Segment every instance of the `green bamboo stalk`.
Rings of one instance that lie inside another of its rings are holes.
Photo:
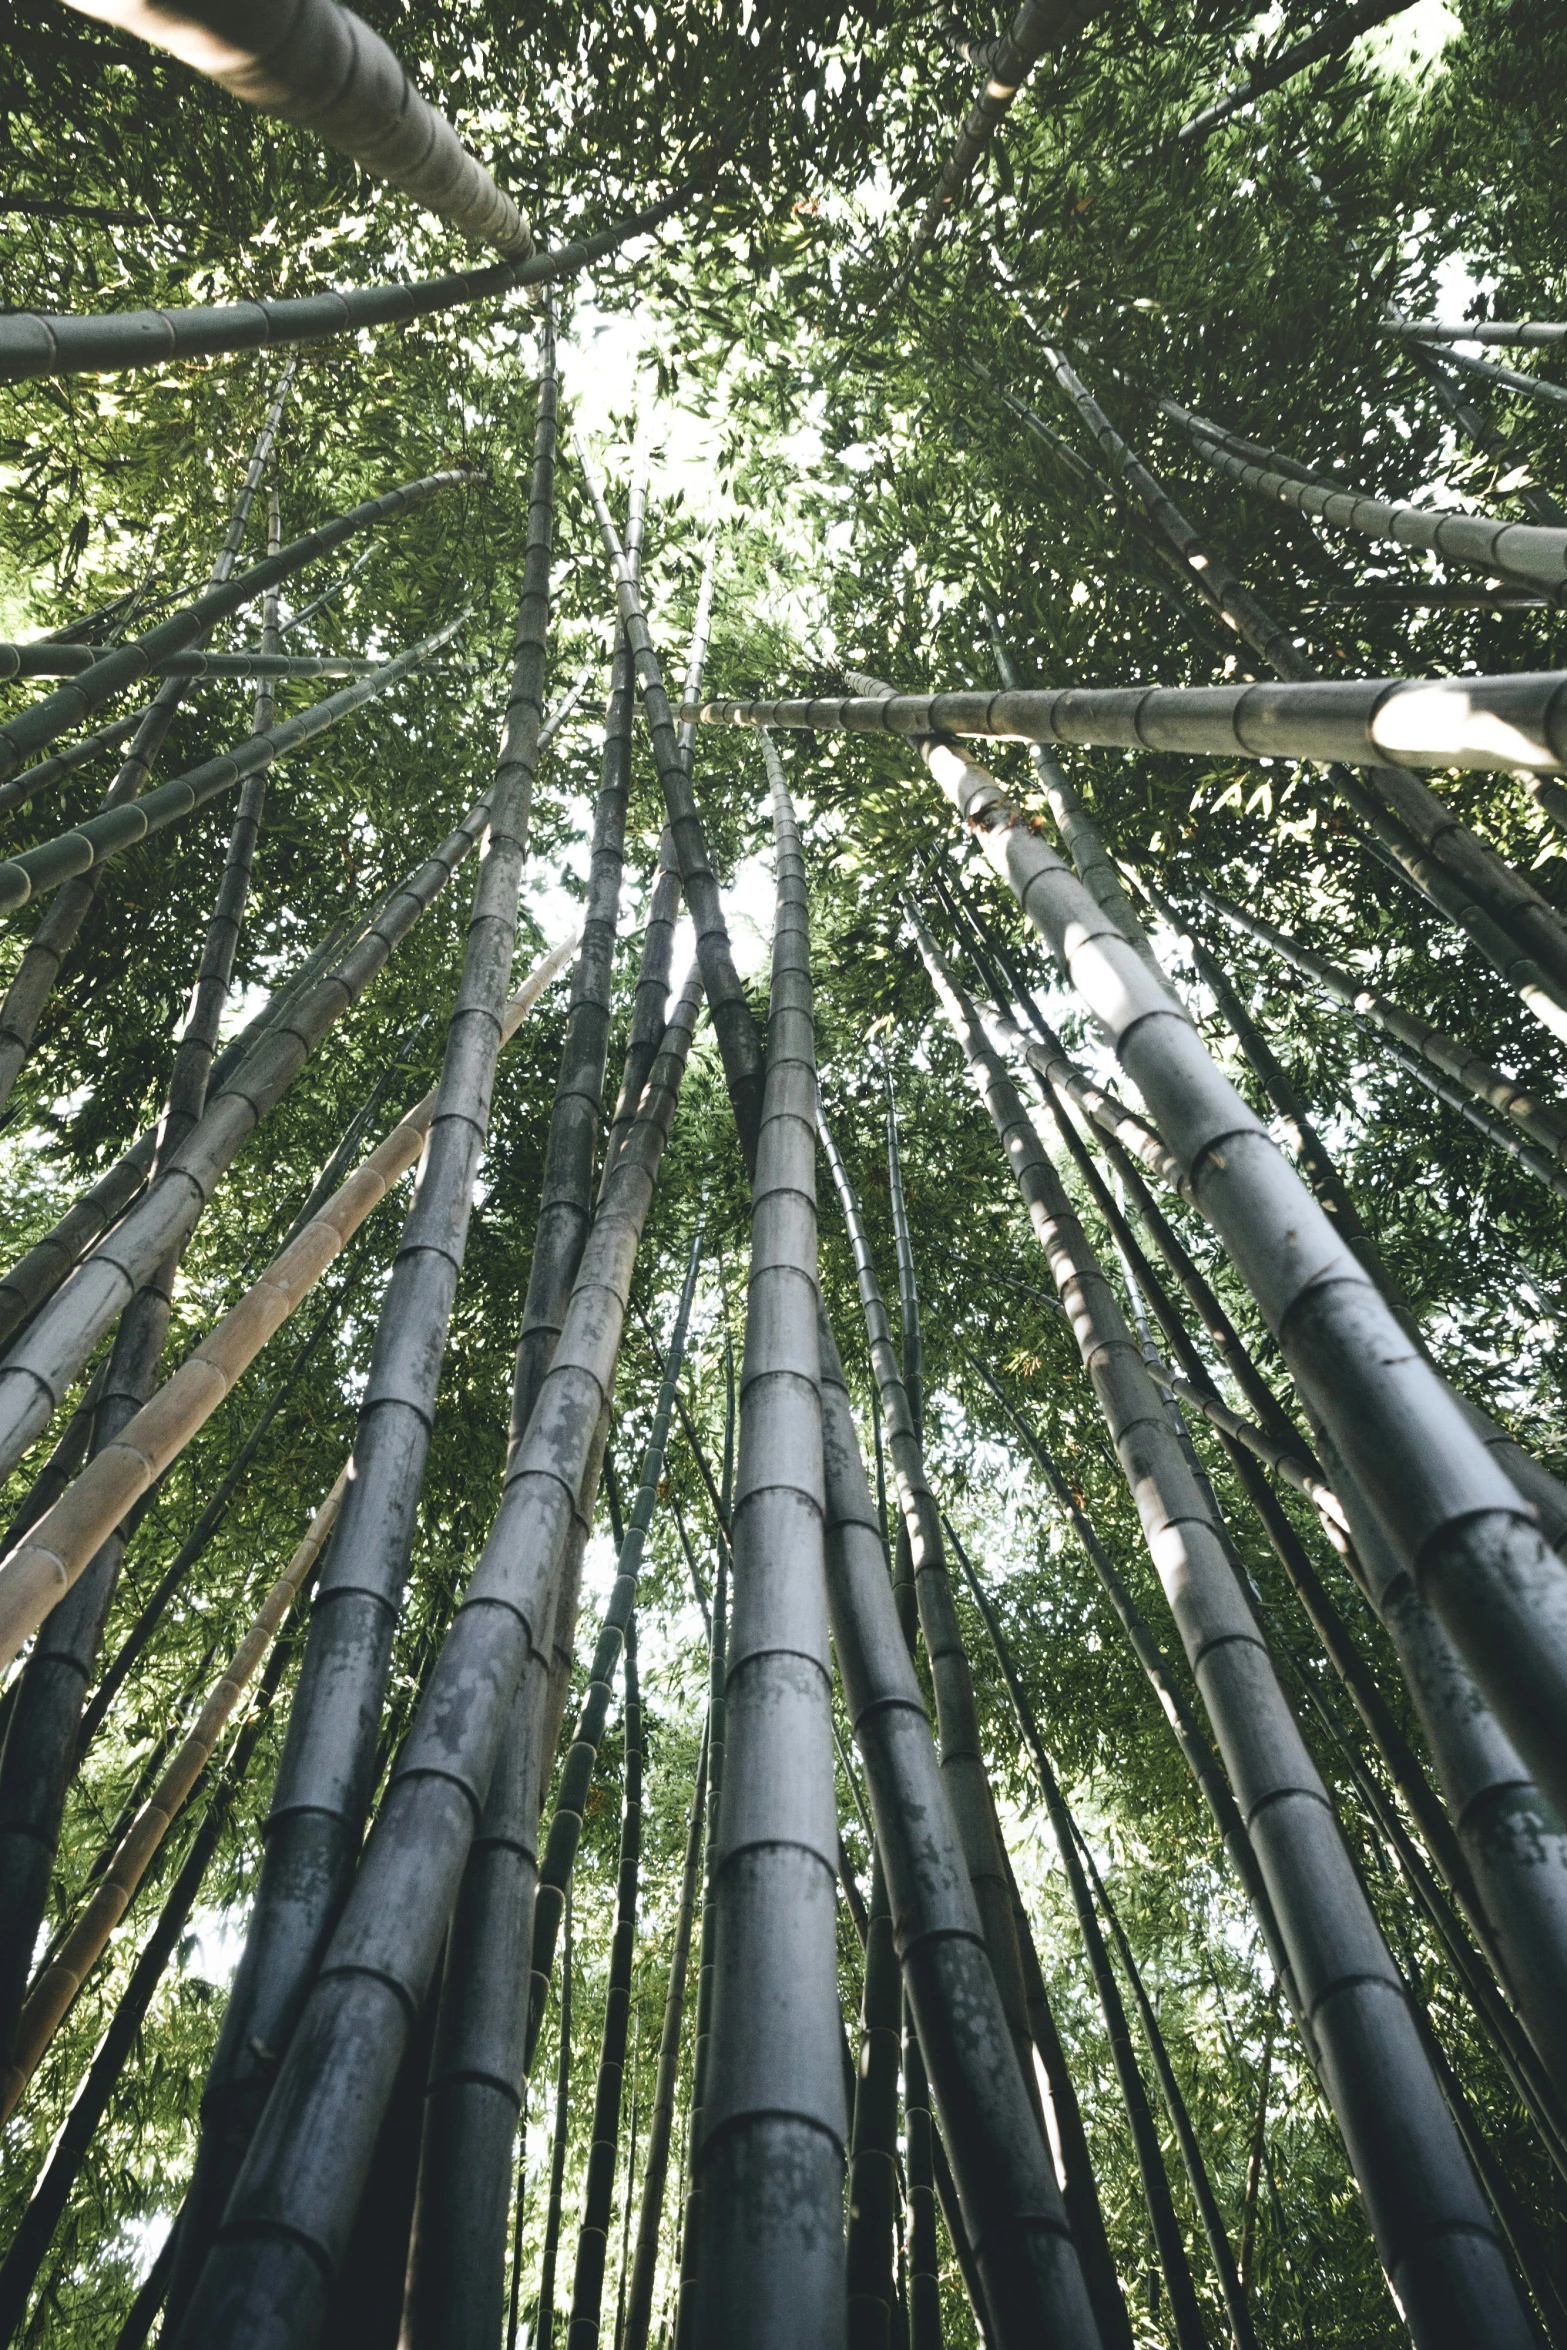
[[[529,225],[454,128],[420,93],[391,49],[364,21],[334,0],[300,0],[285,20],[251,19],[220,0],[70,0],[81,13],[109,23],[171,53],[258,111],[314,131],[324,144],[409,195],[420,208],[438,214],[472,241],[490,246],[512,262],[529,259],[536,249]]]
[[[134,733],[149,714],[150,705],[131,712],[13,778],[0,788],[0,813],[25,804],[101,753],[116,747]]]
[[[1138,1501],[1151,1551],[1164,1568],[1172,1609],[1271,1881],[1280,1887],[1279,1920],[1308,1992],[1313,2039],[1387,2269],[1419,2344],[1450,2340],[1456,2309],[1469,2307],[1473,2323],[1521,2346],[1529,2330],[1487,2209],[1408,2012],[1403,1990],[1341,1841],[1255,1619],[1161,1407],[1145,1365],[1006,1072],[926,932],[921,951],[995,1122],[1064,1299],[1071,1297],[1074,1330]],[[1377,2047],[1374,2121],[1366,2056]],[[1423,2214],[1418,2241],[1403,2223],[1411,2207]],[[1399,2156],[1388,2163],[1396,2111]],[[1125,969],[1142,970],[1122,943]]]
[[[218,653],[191,651],[170,653],[152,663],[150,672],[190,682],[203,678],[276,680],[292,678],[366,675],[378,666],[373,659],[339,654],[287,655],[265,645],[255,650]],[[60,645],[40,640],[26,643],[0,642],[0,680],[22,677],[72,677],[88,672],[105,653],[101,647]]]
[[[566,2350],[594,2350],[601,2333],[603,2292],[620,2128],[636,1936],[641,1848],[644,1755],[641,1700],[636,1667],[636,1620],[634,1608],[627,1620],[625,1638],[625,1785],[619,1854],[617,1901],[569,2323]]]
[[[1214,130],[1252,104],[1260,95],[1280,87],[1315,64],[1342,55],[1362,33],[1407,10],[1413,0],[1353,0],[1351,5],[1337,9],[1315,32],[1268,57],[1260,53],[1244,80],[1229,87],[1199,112],[1182,123],[1175,134],[1176,141],[1200,146]]]
[[[540,1871],[534,1907],[525,2068],[529,2073],[547,1998],[556,1936],[581,1836],[584,1812],[623,1647],[629,1634],[646,1543],[663,1478],[674,1395],[679,1379],[702,1247],[700,1229],[692,1246],[672,1328],[654,1414],[644,1452],[638,1489],[625,1531],[579,1716],[563,1767]]]
[[[77,316],[17,312],[0,320],[0,382],[160,365],[173,360],[311,341],[437,313],[519,289],[570,277],[672,216],[701,189],[708,173],[687,176],[665,197],[596,232],[517,263],[503,262],[412,283],[396,282],[323,292],[292,301],[264,297],[234,305]]]

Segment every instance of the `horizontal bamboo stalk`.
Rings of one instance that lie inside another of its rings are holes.
[[[423,97],[392,50],[361,18],[332,0],[300,0],[258,8],[244,0],[68,0],[78,12],[116,27],[170,53],[254,109],[311,130],[329,147],[353,159],[372,176],[396,186],[476,243],[488,245],[512,261],[526,259],[535,249],[529,224],[447,119]]]
[[[293,1312],[360,1225],[419,1157],[434,1113],[436,1094],[432,1089],[402,1120],[170,1378],[87,1467],[0,1567],[0,1659],[6,1664],[78,1577],[112,1529],[218,1408],[250,1362]],[[509,1037],[576,950],[575,936],[542,960],[506,1008],[502,1038]]]
[[[370,674],[378,665],[373,659],[344,656],[292,656],[258,651],[250,653],[236,652],[214,654],[189,652],[171,655],[150,665],[158,674],[194,678],[207,676],[246,678]],[[81,675],[108,656],[109,648],[40,642],[22,644],[0,643],[0,680],[17,677]]]
[[[1478,1055],[1447,1036],[1433,1024],[1411,1014],[1249,910],[1236,905],[1205,887],[1197,888],[1201,900],[1237,928],[1269,948],[1292,969],[1313,980],[1337,1002],[1454,1081],[1477,1100],[1504,1114],[1554,1157],[1567,1159],[1567,1108],[1538,1098]]]
[[[918,740],[943,734],[1223,757],[1411,767],[1557,771],[1567,768],[1567,671],[1441,679],[1322,680],[1181,688],[1050,688],[756,701],[719,701],[675,714],[713,724],[892,734]]]
[[[447,470],[412,482],[368,500],[242,572],[231,572],[143,635],[94,661],[88,670],[0,726],[0,778],[9,778],[27,757],[121,691],[139,683],[165,655],[187,651],[220,621],[231,617],[262,594],[350,538],[399,513],[421,505],[446,488],[480,478],[465,470]]]
[[[234,1655],[212,1687],[192,1727],[114,1849],[80,1918],[33,1982],[22,2011],[10,2063],[0,2088],[0,2123],[9,2117],[93,1964],[104,1950],[180,1811],[194,1789],[238,1703],[315,1564],[338,1513],[349,1472],[345,1463],[281,1576],[273,1584]]]
[[[1333,527],[1355,530],[1366,536],[1437,553],[1444,558],[1524,579],[1554,591],[1567,584],[1567,530],[1513,522],[1498,522],[1465,512],[1439,512],[1402,502],[1377,499],[1304,475],[1304,469],[1257,462],[1216,438],[1204,421],[1166,402],[1167,409],[1183,424],[1204,463],[1242,485]]]
[[[520,262],[502,262],[425,281],[397,282],[324,292],[297,299],[260,299],[229,305],[82,315],[17,312],[0,319],[0,382],[136,368],[239,351],[289,345],[405,321],[571,275],[662,223],[692,196],[701,182],[689,176],[667,197],[601,230]]]
[[[37,895],[96,868],[125,849],[168,827],[272,763],[309,743],[337,721],[385,691],[456,634],[468,616],[466,611],[389,663],[265,733],[252,733],[242,745],[131,801],[101,811],[72,830],[0,863],[0,914],[15,911]]]
[[[1507,389],[1560,405],[1567,405],[1567,388],[1542,377],[1479,359],[1455,348],[1446,350],[1442,354],[1445,364],[1458,368],[1487,382],[1498,384]]]
[[[1399,316],[1378,321],[1380,332],[1400,338],[1435,343],[1475,342],[1505,345],[1544,346],[1567,341],[1567,323],[1551,322],[1464,321],[1448,322],[1414,320]]]

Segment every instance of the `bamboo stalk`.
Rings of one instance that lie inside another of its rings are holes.
[[[1177,142],[1201,144],[1217,128],[1267,92],[1280,87],[1315,64],[1343,54],[1362,33],[1406,11],[1413,0],[1353,0],[1351,5],[1336,10],[1316,31],[1269,57],[1260,55],[1243,81],[1233,85],[1179,127],[1175,134]]]
[[[1552,322],[1514,322],[1487,320],[1448,322],[1413,320],[1391,312],[1378,322],[1378,331],[1395,337],[1433,343],[1477,342],[1495,344],[1545,346],[1567,341],[1567,324]]]
[[[940,1515],[928,1484],[921,1445],[896,1356],[857,1197],[825,1118],[818,1119],[821,1142],[835,1181],[855,1263],[859,1292],[904,1529],[908,1538],[914,1587],[935,1696],[942,1775],[963,1842],[966,1863],[1020,2074],[1033,2105],[1038,2106],[1021,1964],[994,1805],[981,1744],[971,1673],[948,1571]]]
[[[99,754],[116,747],[135,732],[149,714],[149,706],[131,712],[13,778],[0,788],[0,812],[25,804]]]
[[[718,1855],[718,1826],[726,1759],[727,1725],[726,1697],[729,1582],[729,1550],[726,1530],[718,1542],[709,1630],[708,1752],[709,1776],[706,1837],[703,1858],[703,1891],[687,2136],[682,2152],[675,2283],[678,2295],[673,2336],[675,2350],[687,2350],[695,2329],[698,2286],[697,2259],[702,2236],[700,2187],[694,2179],[686,2185],[686,2148],[700,2141],[710,2059],[715,1957],[715,1911],[712,1890]],[[651,2320],[651,2279],[648,2288]]]
[[[100,1545],[230,1394],[239,1377],[302,1302],[354,1233],[425,1151],[439,1099],[433,1089],[403,1119],[157,1393],[91,1461],[67,1492],[27,1533],[18,1549],[0,1563],[0,1663],[8,1662],[82,1572]],[[544,959],[506,1006],[500,1037],[506,1042],[565,965],[578,942],[570,939]]]
[[[1304,1400],[1331,1436],[1398,1561],[1436,1612],[1541,1789],[1559,1808],[1567,1797],[1567,1758],[1558,1729],[1567,1707],[1567,1572],[1545,1544],[1513,1485],[1434,1370],[1408,1343],[1391,1311],[1252,1112],[1214,1066],[1188,1022],[1045,844],[1021,825],[991,777],[939,745],[925,754],[1074,983],[1111,1032],[1123,1065],[1190,1174],[1197,1204],[1217,1229],[1277,1338]],[[1350,1508],[1336,1462],[1327,1462],[1334,1488]]]
[[[80,1917],[34,1980],[24,2003],[9,2064],[0,2090],[0,2122],[9,2117],[92,1966],[108,1944],[152,1862],[207,1765],[223,1731],[315,1565],[341,1504],[348,1473],[345,1465],[284,1570],[267,1595],[231,1661],[212,1688],[193,1725],[117,1845]]]
[[[285,17],[256,17],[230,0],[73,0],[72,7],[170,53],[256,110],[311,130],[326,144],[450,223],[471,241],[490,246],[511,261],[527,260],[536,250],[529,225],[449,122],[422,96],[388,45],[354,13],[330,0],[298,0]]]
[[[568,1887],[560,2005],[555,2110],[548,2195],[532,2350],[550,2350],[555,2326],[555,2281],[563,2208],[564,2171],[570,2123],[570,2099],[573,1966],[572,1921]]]
[[[788,2303],[799,2338],[829,2347],[844,2342],[843,2191],[847,2134],[836,1963],[837,1830],[831,1731],[831,1679],[822,1542],[822,1445],[816,1333],[815,1072],[809,932],[803,859],[783,769],[769,759],[778,876],[766,1077],[756,1149],[746,1350],[740,1390],[740,1457],[733,1539],[734,1611],[728,1639],[725,1784],[712,1893],[715,1914],[712,2043],[693,2172],[702,2194],[696,2339],[704,2350],[724,2350],[751,2327],[758,2309]],[[786,2198],[772,2184],[780,2165],[790,2184]]]
[[[628,2274],[623,2273],[622,2324],[617,2327],[616,2350],[647,2350],[669,2163],[692,1935],[703,1853],[713,1712],[708,1707],[691,1806],[667,1988],[634,2249]]]
[[[616,1168],[585,1249],[570,1311],[528,1435],[510,1462],[496,1522],[432,1670],[347,1899],[227,2208],[226,2229],[209,2256],[176,2338],[188,2346],[220,2336],[238,2350],[277,2336],[276,2313],[287,2308],[290,2337],[302,2341],[317,2321],[342,2254],[410,2024],[436,1966],[524,1667],[547,1670],[554,1605],[573,1524],[585,1535],[629,1284],[697,1013],[697,988],[689,984],[678,1005],[635,1133]]]
[[[1456,348],[1446,348],[1442,354],[1444,364],[1461,369],[1483,381],[1500,385],[1503,389],[1558,405],[1567,404],[1567,388],[1542,377],[1481,360]]]
[[[184,651],[167,654],[150,664],[149,672],[190,681],[206,677],[225,679],[276,679],[368,675],[378,667],[373,659],[344,655],[288,655],[259,647],[252,651],[218,653]],[[92,646],[59,646],[44,640],[34,643],[0,642],[0,680],[39,677],[74,677],[90,671],[106,654],[106,649]]]
[[[489,847],[478,872],[420,1183],[410,1204],[382,1305],[356,1426],[350,1487],[326,1557],[278,1774],[245,1948],[202,2099],[203,2124],[170,2310],[188,2323],[201,2260],[215,2236],[236,2174],[286,2052],[352,1877],[373,1787],[374,1744],[416,1529],[416,1507],[431,1439],[436,1398],[488,1123],[514,946],[542,713],[548,618],[556,407],[553,331],[546,316],[542,329],[527,543],[504,731],[489,795]]]
[[[363,503],[242,572],[229,574],[145,634],[94,661],[90,669],[0,726],[0,781],[16,773],[27,752],[38,749],[119,692],[141,681],[164,655],[184,653],[220,621],[232,616],[266,591],[353,536],[422,505],[447,488],[474,480],[467,471],[449,470],[416,480]]]
[[[715,1034],[731,1092],[748,1172],[752,1172],[764,1079],[760,1041],[736,973],[716,877],[643,610],[638,585],[623,550],[600,485],[578,436],[572,442],[616,581],[618,610],[632,651],[686,902],[696,932],[696,951],[707,988]],[[682,707],[682,721],[693,714]]]
[[[1530,2334],[1485,2203],[1420,2044],[1405,1998],[1274,1670],[1265,1642],[1137,1347],[1001,1062],[921,924],[921,951],[1004,1146],[1057,1283],[1143,1520],[1144,1532],[1276,1901],[1278,1921],[1295,1964],[1320,2068],[1390,2277],[1418,2344],[1448,2342],[1456,2320],[1522,2346]],[[1121,940],[1119,968],[1147,974]]]
[[[625,1785],[618,1863],[617,1901],[570,2313],[567,2332],[567,2350],[594,2350],[599,2338],[621,2115],[635,1947],[641,1852],[644,1755],[641,1700],[636,1667],[636,1619],[634,1609],[627,1621],[625,1640]]]
[[[1040,1783],[1114,2059],[1175,2332],[1181,2350],[1207,2350],[1207,2338],[1147,2094],[1131,2039],[1129,2024],[1098,1918],[1085,1865],[1092,1866],[1056,1777],[1035,1716],[991,1600],[961,1546],[958,1559],[986,1626]],[[1257,2350],[1256,2339],[1238,2289],[1228,2242],[1200,2153],[1193,2171],[1186,2136],[1176,2131],[1208,2239],[1239,2350]],[[1162,2086],[1164,2069],[1155,2058]]]
[[[944,735],[1062,743],[1250,760],[1276,757],[1367,766],[1495,769],[1499,767],[1559,772],[1567,765],[1567,672],[1444,680],[1345,680],[1193,687],[1024,689],[1014,693],[957,692],[706,703],[697,714],[705,723],[895,735],[920,740]]]
[[[675,1388],[679,1378],[702,1247],[700,1229],[693,1243],[671,1333],[633,1507],[624,1534],[583,1701],[561,1774],[534,1902],[525,2068],[529,2072],[544,2014],[558,1928],[581,1837],[584,1813],[613,1690],[614,1678],[634,1612],[645,1547],[663,1479]]]
[[[864,1974],[850,2141],[846,2251],[847,2339],[851,2350],[891,2350],[896,2306],[894,2256],[898,2202],[897,2113],[901,2026],[901,1978],[882,1862],[876,1851],[864,1937]]]
[[[297,299],[259,298],[233,305],[72,316],[19,311],[0,320],[0,382],[160,365],[174,360],[312,341],[430,315],[515,290],[572,276],[637,236],[651,231],[687,203],[703,184],[705,174],[688,176],[667,196],[590,235],[538,253],[521,263],[503,262],[412,283],[397,282],[324,292]]]

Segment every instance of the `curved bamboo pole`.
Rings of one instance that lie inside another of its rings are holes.
[[[260,298],[234,305],[87,315],[17,312],[0,319],[0,382],[161,365],[175,360],[307,342],[437,313],[510,291],[571,276],[669,218],[703,186],[702,174],[687,177],[666,197],[597,232],[518,263],[504,262],[426,280],[327,291],[297,299]]]
[[[699,1007],[694,979],[677,1004],[637,1125],[611,1180],[585,1249],[565,1327],[527,1436],[510,1462],[496,1521],[428,1680],[351,1888],[227,2208],[226,2220],[175,2338],[183,2350],[221,2338],[235,2350],[310,2339],[341,2259],[408,2031],[438,1961],[523,1668],[547,1666],[554,1603],[573,1526],[585,1533],[629,1286]]]
[[[35,1523],[16,1550],[0,1563],[0,1666],[8,1662],[71,1586],[108,1535],[225,1400],[246,1368],[298,1307],[353,1234],[423,1154],[437,1110],[438,1095],[434,1090],[416,1104],[163,1386],[85,1468],[65,1495]],[[576,950],[573,938],[548,955],[506,1006],[500,1029],[502,1043],[509,1039]]]
[[[815,1068],[807,894],[795,819],[781,767],[769,762],[778,878],[766,1075],[753,1183],[752,1246],[734,1530],[734,1608],[728,1647],[726,1780],[712,1893],[715,1915],[712,2047],[693,2171],[702,2199],[695,2338],[703,2350],[725,2350],[750,2329],[759,2308],[789,2305],[799,2337],[829,2349],[845,2339],[842,2202],[847,2133],[836,1961],[837,1828],[831,1731],[831,1678],[822,1546],[822,1450],[816,1335]],[[785,2198],[773,2186],[780,2167],[790,2184]]]
[[[93,1964],[103,1952],[179,1813],[211,1758],[223,1730],[316,1563],[340,1508],[348,1474],[344,1466],[280,1577],[272,1587],[229,1664],[213,1686],[192,1727],[114,1849],[83,1912],[30,1986],[0,2093],[0,2123],[9,2117]]]
[[[74,8],[172,54],[256,110],[310,130],[328,146],[446,220],[467,238],[520,262],[536,250],[528,223],[448,121],[422,96],[389,46],[354,13],[332,0],[297,0],[285,11],[254,12],[232,0],[69,0]]]
[[[1006,1071],[921,924],[920,949],[1004,1148],[1051,1266],[1142,1518],[1147,1541],[1267,1876],[1301,1990],[1313,2046],[1389,2274],[1418,2344],[1447,2344],[1463,2326],[1522,2348],[1530,2333],[1487,2207],[1425,2056],[1397,1970],[1388,1956],[1253,1614],[1135,1342]],[[1122,968],[1148,977],[1117,932]]]

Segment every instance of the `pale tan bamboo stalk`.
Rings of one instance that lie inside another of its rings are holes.
[[[70,1588],[107,1536],[208,1419],[259,1351],[290,1316],[353,1234],[419,1156],[436,1106],[433,1091],[411,1110],[115,1439],[104,1448],[0,1566],[0,1666],[8,1662]],[[575,935],[542,961],[508,1005],[503,1024],[504,1042],[576,951]]]
[[[130,1905],[141,1882],[210,1759],[224,1729],[315,1564],[338,1513],[349,1472],[345,1463],[281,1576],[275,1582],[233,1656],[213,1686],[193,1726],[121,1838],[82,1915],[32,1984],[21,2012],[12,2056],[0,2089],[0,2124],[9,2117],[86,1977]]]

